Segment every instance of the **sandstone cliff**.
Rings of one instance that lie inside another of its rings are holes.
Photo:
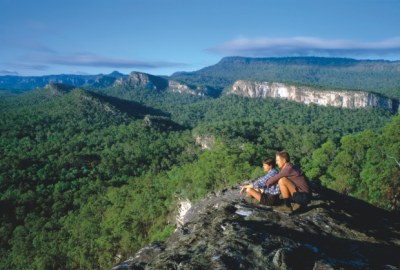
[[[211,194],[205,199],[192,206],[186,213],[180,227],[165,243],[157,242],[143,248],[133,256],[112,269],[272,269],[400,269],[400,217],[353,198],[342,195],[317,185],[313,185],[313,199],[308,208],[300,212],[289,215],[273,211],[270,207],[249,204],[240,196],[238,187],[215,194]]]
[[[227,92],[229,94],[234,94],[249,97],[259,97],[263,98],[267,97],[282,98],[306,104],[312,103],[324,106],[331,106],[343,108],[355,108],[378,107],[395,112],[399,112],[399,103],[396,101],[380,95],[368,92],[356,91],[318,90],[314,88],[302,86],[297,86],[274,82],[263,82],[239,80],[235,82]]]

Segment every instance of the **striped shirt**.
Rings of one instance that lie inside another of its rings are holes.
[[[264,189],[264,193],[268,193],[273,195],[277,195],[280,194],[280,190],[278,184],[272,185],[269,187],[267,187],[267,181],[273,176],[279,173],[278,172],[276,169],[275,169],[271,169],[266,175],[261,177],[256,180],[253,184],[254,189]]]

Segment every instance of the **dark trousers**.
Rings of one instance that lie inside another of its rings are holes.
[[[269,206],[277,205],[280,204],[280,200],[279,195],[273,195],[268,193],[264,193],[261,195],[260,204],[261,204]]]
[[[310,194],[305,192],[295,192],[293,195],[293,201],[303,206],[307,205],[310,202],[311,198]]]

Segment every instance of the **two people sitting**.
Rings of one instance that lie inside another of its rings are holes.
[[[290,162],[290,155],[285,151],[281,151],[276,154],[276,164],[280,169],[279,173],[275,168],[275,163],[272,158],[270,158],[263,160],[263,165],[264,171],[268,173],[251,184],[241,187],[240,194],[247,193],[247,195],[255,199],[262,204],[269,205],[275,205],[279,202],[281,197],[283,204],[274,209],[281,212],[289,213],[302,207],[304,207],[310,202],[311,194],[308,181],[304,174]]]

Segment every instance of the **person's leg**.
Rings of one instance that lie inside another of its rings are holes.
[[[261,198],[261,192],[258,191],[253,188],[249,188],[247,191],[247,194],[255,199],[259,202],[260,202]]]
[[[275,209],[276,211],[289,213],[293,211],[291,204],[290,199],[296,191],[296,187],[293,182],[291,182],[288,178],[284,177],[278,181],[278,183],[281,193],[283,204]]]
[[[280,179],[278,183],[282,196],[283,199],[288,199],[291,197],[293,197],[293,195],[296,191],[296,187],[294,183],[289,180],[288,178],[284,177]]]

